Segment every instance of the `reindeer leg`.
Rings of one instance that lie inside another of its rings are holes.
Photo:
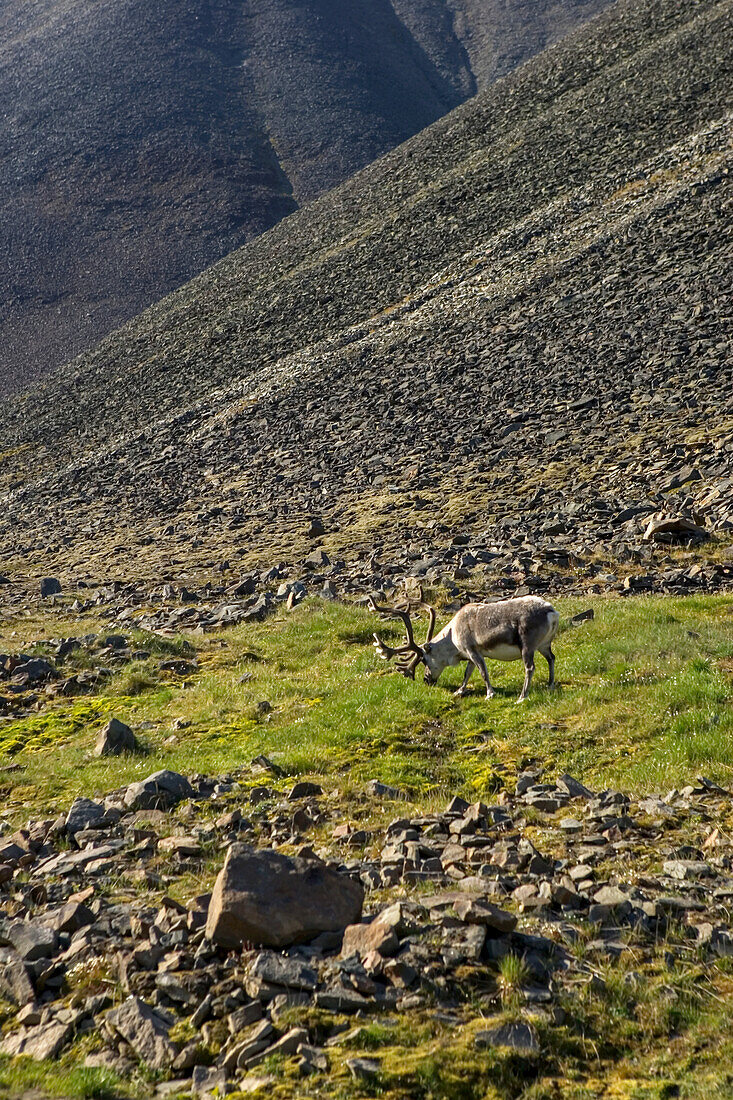
[[[556,686],[554,673],[555,663],[555,657],[550,644],[549,644],[544,648],[539,650],[547,662],[549,670],[548,687],[552,688]]]
[[[522,648],[522,655],[525,671],[525,678],[523,688],[516,702],[519,703],[525,700],[529,691],[534,671],[534,652],[526,648]]]
[[[470,652],[470,661],[478,668],[486,687],[486,698],[489,699],[493,697],[495,693],[490,683],[489,676],[483,656],[477,649]]]
[[[453,694],[457,697],[462,697],[465,695],[467,686],[470,678],[476,666],[474,664],[471,659],[468,659],[462,684]]]

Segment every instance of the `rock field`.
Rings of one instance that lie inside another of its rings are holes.
[[[57,375],[0,405],[0,786],[9,801],[0,816],[0,1100],[19,1100],[6,1080],[33,1060],[90,1075],[79,1094],[135,1099],[259,1095],[337,1100],[667,1100],[724,1100],[733,1076],[710,1052],[729,1043],[733,980],[733,813],[726,717],[732,660],[726,634],[733,583],[733,390],[730,366],[731,0],[621,0],[613,8],[154,306]],[[523,716],[500,690],[490,719],[476,697],[458,701],[367,667],[371,617],[335,604],[421,593],[424,584],[448,614],[468,600],[526,594],[604,599],[561,601],[574,672],[566,693],[537,690]],[[596,789],[595,754],[631,756],[640,742],[638,771],[604,773],[603,784],[645,774],[653,743],[661,775],[696,777],[675,789]],[[576,738],[582,750],[560,767],[533,754]],[[605,609],[630,611],[621,642],[612,617]],[[641,595],[699,597],[691,600],[624,600]]]
[[[16,1006],[15,1026],[3,1037],[0,1053],[49,1059],[79,1042],[87,1045],[86,1064],[130,1075],[138,1064],[166,1074],[155,1095],[214,1096],[214,1089],[254,1089],[269,1084],[258,1067],[273,1055],[296,1059],[301,1076],[326,1075],[336,1062],[358,1079],[379,1074],[380,1058],[343,1058],[369,1018],[427,1011],[444,1031],[459,1026],[471,1033],[476,1050],[504,1046],[531,1060],[540,1052],[540,1035],[567,1022],[561,995],[603,982],[598,967],[631,952],[639,968],[663,947],[670,959],[733,955],[730,909],[733,883],[731,841],[712,823],[729,815],[731,793],[705,779],[663,797],[631,799],[618,791],[593,792],[568,774],[546,783],[537,772],[520,773],[515,792],[490,805],[454,798],[443,812],[414,815],[399,791],[372,783],[352,812],[363,818],[371,801],[394,813],[386,827],[364,829],[342,814],[337,793],[301,781],[283,796],[243,775],[185,777],[164,770],[98,801],[79,797],[58,819],[36,820],[0,839],[0,992]],[[224,864],[213,891],[177,901],[130,900],[130,890],[158,889],[187,875],[194,879],[208,863]],[[523,1013],[507,1024],[502,1012],[501,962],[512,955],[523,960],[516,991]],[[542,849],[527,836],[528,810],[542,814]],[[112,975],[127,997],[115,1006],[106,989]],[[285,843],[300,850],[295,859],[274,850]],[[225,916],[232,905],[238,925]]]
[[[266,569],[322,546],[333,557],[416,546],[423,557],[438,553],[457,529],[494,546],[622,561],[652,514],[671,512],[728,541],[733,528],[729,303],[730,10],[721,2],[658,3],[624,2],[154,307],[48,383],[2,406],[1,533],[7,560],[24,573],[65,572],[67,577],[175,577],[175,565],[210,575],[227,560]]]

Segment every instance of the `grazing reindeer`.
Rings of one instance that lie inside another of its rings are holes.
[[[525,671],[524,685],[517,702],[523,701],[528,694],[534,671],[534,655],[537,650],[547,659],[549,669],[549,687],[554,685],[554,655],[550,646],[559,626],[559,614],[547,601],[535,596],[527,596],[494,603],[469,604],[460,609],[448,624],[433,639],[436,611],[421,599],[411,602],[408,598],[402,607],[389,608],[378,606],[370,597],[369,608],[382,615],[400,618],[405,625],[407,643],[395,649],[385,645],[375,633],[374,645],[379,656],[386,661],[398,657],[396,667],[405,676],[414,679],[416,668],[421,661],[426,667],[424,678],[426,684],[435,685],[444,669],[466,660],[467,664],[463,682],[454,695],[464,696],[472,671],[478,668],[486,686],[486,699],[494,696],[484,658],[507,661],[523,659]],[[429,623],[426,639],[421,646],[414,639],[411,611],[427,610]]]

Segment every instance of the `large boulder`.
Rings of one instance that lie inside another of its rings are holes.
[[[273,850],[255,850],[246,844],[235,844],[229,849],[223,868],[216,881],[209,908],[206,930],[207,937],[224,948],[237,950],[246,942],[278,948],[309,940],[326,931],[339,931],[359,921],[363,902],[363,889],[361,884],[331,869],[321,862],[289,857]]]

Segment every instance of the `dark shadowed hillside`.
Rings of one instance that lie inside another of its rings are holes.
[[[2,410],[3,543],[9,564],[33,572],[64,570],[164,573],[169,567],[212,569],[227,556],[266,562],[308,551],[312,514],[323,520],[327,549],[391,552],[412,544],[418,557],[460,528],[521,553],[523,564],[569,554],[627,561],[641,518],[659,508],[698,510],[708,531],[728,538],[733,525],[730,458],[733,426],[729,359],[731,4],[726,0],[621,4],[155,306],[58,376]]]
[[[107,332],[236,247],[273,225],[305,199],[318,195],[428,124],[602,7],[606,0],[498,4],[433,0],[299,0],[211,0],[97,0],[9,0],[0,9],[0,393],[12,391],[92,345]]]

